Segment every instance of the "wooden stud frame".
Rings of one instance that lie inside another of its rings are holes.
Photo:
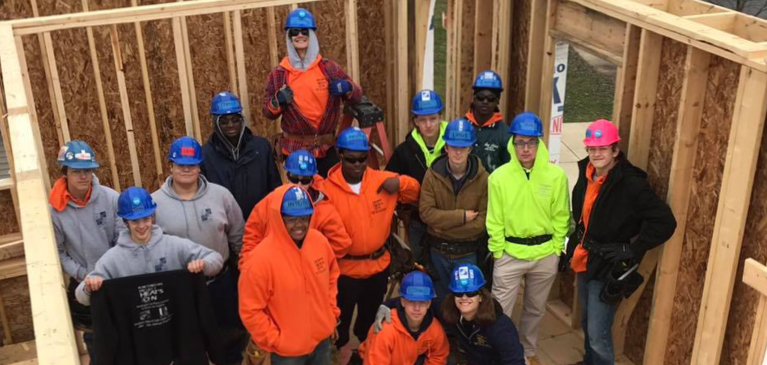
[[[753,331],[746,364],[749,365],[762,365],[767,351],[767,267],[753,259],[749,258],[745,262],[742,281],[760,293],[759,302],[757,309]]]

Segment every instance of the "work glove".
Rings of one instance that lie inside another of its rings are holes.
[[[340,97],[344,96],[352,91],[352,84],[348,81],[344,79],[337,79],[331,81],[329,85],[329,90],[331,95]]]
[[[558,271],[561,272],[566,272],[569,270],[570,266],[570,262],[571,256],[570,256],[565,252],[564,251],[560,257],[558,265]]]
[[[384,319],[387,323],[391,323],[392,319],[391,318],[391,309],[384,305],[380,305],[375,316],[375,320],[373,325],[374,333],[377,334],[383,329],[383,323]]]
[[[614,263],[628,260],[633,259],[635,255],[629,244],[623,244],[617,243],[604,246],[601,250],[603,255],[604,259]]]
[[[293,91],[289,86],[285,85],[275,94],[275,99],[277,103],[281,106],[285,106],[293,102]]]

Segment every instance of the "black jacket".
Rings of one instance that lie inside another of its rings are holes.
[[[225,187],[231,192],[241,209],[246,222],[254,206],[270,192],[282,184],[281,178],[274,160],[272,148],[267,140],[261,137],[254,136],[248,128],[244,128],[240,149],[239,157],[235,160],[231,151],[225,145],[217,133],[212,133],[209,139],[202,149],[203,161],[201,165],[201,171],[209,181]]]
[[[648,184],[646,173],[631,164],[621,151],[616,166],[609,172],[592,209],[586,238],[596,245],[619,243],[630,243],[638,263],[645,252],[666,242],[674,233],[676,226],[676,221],[670,208],[665,201],[658,197]],[[586,171],[589,161],[586,157],[579,162],[579,177],[572,194],[573,217],[578,227],[570,239],[571,243],[579,242],[578,233],[582,227],[581,216],[588,182],[586,176]],[[590,253],[587,266],[587,279],[602,279],[608,267],[607,262],[599,256]],[[568,244],[568,256],[572,256],[576,244]]]
[[[421,148],[412,136],[412,134],[408,133],[404,142],[398,145],[395,149],[391,157],[386,166],[386,171],[394,172],[401,175],[405,175],[413,178],[417,180],[419,184],[423,182],[424,177],[428,169],[425,157]],[[410,208],[411,218],[415,219],[422,222],[419,215],[418,209]]]
[[[469,365],[526,365],[523,349],[516,328],[511,320],[503,312],[499,303],[493,299],[496,310],[496,321],[485,326],[476,326],[471,323],[458,323],[450,327],[450,332],[455,333],[460,347],[466,354]]]
[[[215,318],[203,276],[199,274],[194,275],[185,270],[179,270],[106,280],[98,291],[94,292],[91,298],[95,352],[98,365],[167,365],[172,362],[178,365],[208,365],[207,353],[214,353]]]

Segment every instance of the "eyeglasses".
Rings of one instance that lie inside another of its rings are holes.
[[[348,163],[351,164],[361,164],[366,162],[368,158],[368,156],[366,153],[364,156],[357,158],[352,158],[344,156],[343,155],[343,160]]]
[[[481,293],[478,291],[473,291],[475,292],[458,293],[454,295],[458,298],[466,297],[471,298],[473,298],[479,295]]]
[[[533,148],[538,146],[539,142],[539,140],[535,139],[537,140],[521,141],[514,141],[513,144],[516,148],[523,149],[526,147],[529,148]]]
[[[300,176],[289,174],[287,174],[287,178],[291,183],[296,184],[308,185],[312,183],[313,179],[313,176]]]
[[[479,95],[475,95],[475,99],[478,101],[492,103],[497,101],[499,99],[494,95],[487,95],[483,97]]]
[[[310,32],[310,30],[305,28],[293,28],[288,30],[288,35],[291,37],[295,37],[301,34],[305,36],[309,36]]]

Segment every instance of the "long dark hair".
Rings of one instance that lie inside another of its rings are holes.
[[[497,318],[494,300],[489,290],[485,288],[481,288],[479,292],[482,300],[479,304],[478,310],[473,322],[479,326],[483,326],[495,322]],[[461,317],[461,313],[456,306],[455,301],[456,295],[450,292],[441,304],[440,309],[443,321],[448,324],[457,324]]]

